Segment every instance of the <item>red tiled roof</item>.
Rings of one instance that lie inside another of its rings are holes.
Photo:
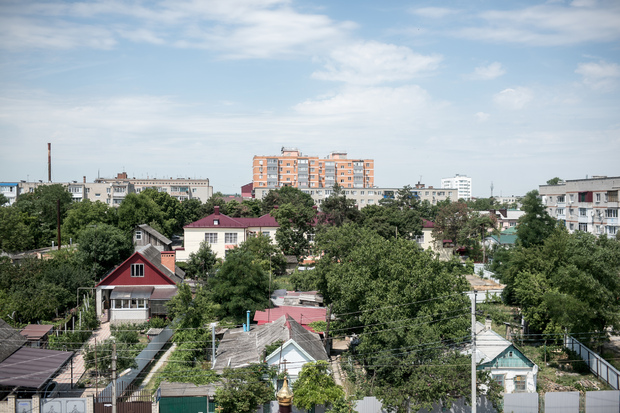
[[[271,215],[267,214],[257,218],[233,218],[223,214],[212,214],[208,216],[187,225],[183,228],[215,228],[219,227],[230,228],[266,227],[277,227],[279,226],[276,220]],[[219,224],[215,226],[214,221],[215,219],[219,219]]]
[[[309,324],[315,321],[326,321],[326,308],[322,307],[304,307],[284,306],[280,306],[274,308],[256,312],[253,319],[260,325],[272,322],[287,314],[291,316],[296,321],[303,326],[306,330],[313,331],[309,326]]]

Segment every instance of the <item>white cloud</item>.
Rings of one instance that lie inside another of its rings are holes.
[[[475,68],[474,72],[467,77],[471,79],[482,80],[487,80],[494,79],[501,76],[505,74],[506,72],[501,63],[497,62],[494,62],[486,66],[480,66]]]
[[[592,3],[580,2],[570,6],[562,4],[548,4],[512,10],[492,11],[487,11],[477,15],[484,23],[478,26],[459,29],[454,32],[456,36],[502,43],[520,43],[535,46],[549,46],[566,45],[593,42],[610,42],[620,40],[620,4],[616,1],[606,1],[599,3]]]
[[[453,9],[437,7],[426,7],[424,8],[415,8],[410,10],[411,13],[422,17],[431,18],[435,18],[439,19],[447,16],[458,13],[458,11]]]
[[[476,118],[478,122],[484,122],[488,120],[490,116],[490,114],[483,112],[477,112],[475,115]]]
[[[618,80],[620,77],[620,65],[603,61],[599,61],[598,63],[593,62],[587,63],[580,63],[575,71],[577,73],[583,76],[583,83],[595,89],[605,91],[612,91],[617,85]]]
[[[423,55],[415,53],[407,47],[373,41],[356,44],[334,50],[325,65],[325,70],[314,72],[311,76],[317,79],[346,82],[351,84],[368,85],[378,84],[386,82],[408,80],[416,76],[429,73],[437,68],[442,59],[440,55]]]
[[[494,95],[493,99],[496,104],[505,108],[517,110],[522,108],[531,101],[532,101],[534,97],[533,93],[530,89],[523,87],[519,87],[515,88],[508,88],[503,90],[495,95]]]

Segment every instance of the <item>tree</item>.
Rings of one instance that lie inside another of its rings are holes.
[[[271,212],[275,206],[281,206],[285,204],[292,204],[298,208],[303,208],[305,207],[310,208],[314,205],[314,201],[310,195],[305,193],[299,189],[291,186],[285,186],[278,189],[270,190],[265,196],[262,201],[263,214],[267,214]]]
[[[117,228],[106,224],[100,224],[88,228],[79,233],[78,238],[78,251],[76,257],[79,262],[91,271],[96,277],[100,277],[130,256],[133,250],[132,241],[128,234]]]
[[[361,215],[353,199],[347,199],[344,192],[343,188],[337,184],[335,184],[329,197],[326,198],[321,205],[321,212],[318,216],[318,220],[320,224],[327,225],[340,226],[348,222],[359,222]]]
[[[9,200],[5,195],[1,194],[0,195],[0,207],[5,206],[9,201]]]
[[[205,203],[204,208],[205,216],[213,214],[215,210],[215,206],[220,206],[220,213],[226,214],[226,202],[223,197],[225,196],[219,191],[214,193]]]
[[[34,237],[29,228],[30,216],[26,213],[22,212],[17,208],[12,206],[8,207],[0,207],[0,251],[11,252],[23,251],[35,248],[35,242]]]
[[[471,211],[465,202],[460,201],[445,205],[440,209],[434,222],[433,237],[438,240],[451,240],[455,246],[463,244],[463,234],[470,218]]]
[[[542,244],[547,237],[552,233],[557,224],[556,220],[550,216],[539,198],[539,194],[537,190],[533,190],[526,194],[522,201],[523,205],[522,210],[526,213],[519,218],[516,231],[519,243],[525,247]]]
[[[325,361],[320,360],[315,362],[304,364],[298,378],[294,384],[294,393],[293,404],[298,408],[308,410],[317,405],[329,405],[339,400],[344,398],[344,392],[341,386],[337,385],[328,370],[329,364]]]
[[[235,369],[225,369],[221,377],[222,386],[217,388],[215,398],[218,405],[222,407],[224,413],[254,413],[259,406],[272,400],[274,396],[274,388],[270,381],[264,380],[263,376],[273,376],[273,372],[268,369],[265,365],[257,364],[253,364],[248,367]]]
[[[211,288],[213,301],[220,305],[219,314],[223,317],[229,317],[237,321],[243,321],[247,310],[253,312],[264,309],[269,305],[268,290],[268,276],[259,264],[254,261],[254,256],[247,252],[241,251],[230,253],[219,270],[211,280]]]
[[[167,233],[164,216],[158,204],[153,199],[148,196],[141,194],[130,193],[125,198],[117,209],[118,213],[118,227],[125,231],[130,232],[138,225],[143,224],[147,224],[154,228],[165,235]]]
[[[118,218],[116,208],[111,207],[100,201],[92,202],[85,198],[83,201],[72,204],[70,209],[67,211],[67,215],[62,224],[62,238],[64,243],[68,243],[70,239],[76,240],[80,232],[91,225],[102,224],[106,224],[116,226],[118,222]]]
[[[60,221],[62,222],[72,202],[72,196],[63,185],[59,184],[37,186],[32,193],[23,194],[18,198],[14,205],[17,209],[29,216],[28,222],[30,235],[34,240],[35,247],[42,247],[50,246],[52,241],[57,238],[57,223],[58,221],[57,208],[58,201],[60,205]]]
[[[217,261],[216,254],[211,249],[210,244],[206,241],[202,241],[200,244],[199,249],[195,252],[190,253],[187,263],[187,273],[196,279],[207,281],[209,275]]]
[[[183,226],[196,221],[210,214],[208,214],[204,205],[199,199],[194,198],[183,201],[180,205],[181,206],[182,226]]]
[[[555,178],[550,179],[545,183],[548,185],[557,185],[563,182],[563,180],[562,179],[558,177],[553,177]]]
[[[151,198],[159,207],[162,213],[162,220],[161,224],[164,229],[164,234],[170,236],[176,233],[183,233],[183,211],[181,207],[181,202],[177,199],[173,197],[166,192],[160,192],[153,188],[149,188],[143,191],[142,191],[140,195]]]
[[[237,251],[246,251],[250,253],[254,256],[254,261],[258,263],[266,273],[272,272],[271,273],[278,276],[284,274],[286,269],[286,259],[279,248],[272,243],[271,237],[260,234],[258,234],[254,237],[249,237],[237,247]]]
[[[310,248],[310,242],[307,237],[313,232],[313,226],[316,212],[313,208],[306,205],[302,205],[290,203],[286,203],[278,208],[272,210],[271,214],[277,221],[279,226],[276,232],[276,239],[284,254],[289,255],[293,255],[297,257],[298,262],[308,255]]]

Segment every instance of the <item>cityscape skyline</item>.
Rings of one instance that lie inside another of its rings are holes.
[[[555,176],[570,180],[600,175],[619,176],[620,133],[618,88],[620,84],[620,3],[609,0],[478,2],[445,1],[440,8],[432,1],[341,2],[280,0],[196,1],[173,2],[59,1],[9,1],[0,3],[0,144],[0,181],[47,180],[47,143],[52,142],[52,181],[63,182],[111,178],[121,171],[135,178],[208,178],[215,191],[236,193],[251,180],[253,155],[278,155],[281,147],[297,147],[306,155],[324,157],[333,151],[346,151],[350,158],[374,159],[376,187],[401,187],[419,182],[439,187],[442,179],[461,174],[472,178],[474,198],[495,195],[522,195]]]

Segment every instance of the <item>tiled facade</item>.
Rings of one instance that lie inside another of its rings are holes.
[[[310,188],[332,188],[336,183],[345,188],[368,188],[374,186],[374,161],[370,159],[347,159],[347,152],[333,152],[324,159],[314,156],[304,156],[297,148],[282,148],[280,156],[253,156],[253,189],[273,189],[285,186],[293,186],[301,189]]]

